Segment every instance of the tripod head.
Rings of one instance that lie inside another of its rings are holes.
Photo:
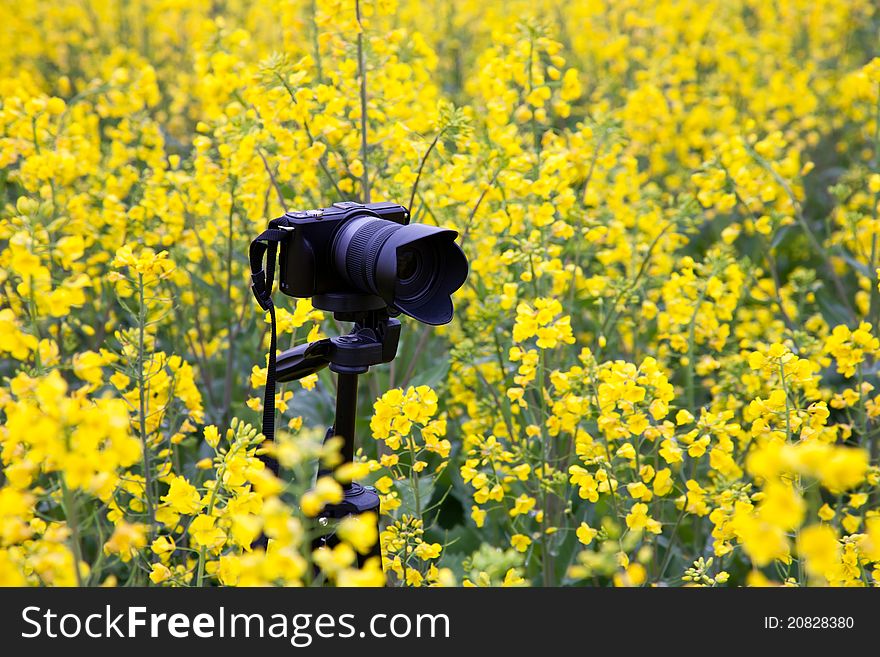
[[[346,305],[354,310],[338,310],[333,313],[337,320],[354,322],[354,326],[350,333],[338,337],[326,338],[295,347],[278,355],[276,369],[276,381],[282,382],[300,379],[329,366],[331,370],[339,374],[363,374],[373,365],[390,362],[396,355],[402,325],[399,320],[391,318],[384,305],[379,309],[358,309],[353,301]]]

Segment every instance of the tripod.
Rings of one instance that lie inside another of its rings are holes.
[[[390,362],[396,355],[400,334],[401,322],[390,317],[386,306],[379,298],[367,295],[322,295],[313,298],[314,307],[333,311],[335,319],[354,323],[352,331],[345,335],[319,340],[295,347],[278,355],[276,367],[276,381],[281,382],[296,380],[318,371],[327,366],[337,375],[337,394],[334,424],[328,428],[325,441],[337,436],[343,439],[340,465],[352,462],[354,455],[358,376],[367,372],[370,366]],[[352,481],[343,485],[344,499],[339,503],[326,505],[318,516],[318,524],[329,531],[314,541],[313,549],[325,546],[332,547],[339,541],[330,525],[346,516],[375,512],[378,533],[379,497],[375,490]],[[358,556],[359,567],[371,556],[382,556],[378,541],[369,554]],[[322,469],[317,472],[319,477],[332,473]]]

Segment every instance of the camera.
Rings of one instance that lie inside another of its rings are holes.
[[[456,241],[457,231],[421,224],[409,224],[410,212],[401,205],[388,202],[369,203],[341,202],[322,209],[287,212],[277,224],[293,234],[280,245],[280,290],[291,297],[310,298],[316,308],[342,313],[387,309],[394,314],[401,312],[429,325],[449,323],[453,314],[451,296],[464,282],[468,273],[467,259]]]

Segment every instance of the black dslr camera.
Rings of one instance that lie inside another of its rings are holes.
[[[457,231],[420,224],[409,224],[409,211],[401,205],[386,202],[363,204],[352,202],[342,202],[323,209],[289,212],[276,221],[278,226],[293,231],[289,239],[282,242],[280,254],[280,291],[292,297],[311,298],[316,308],[342,313],[387,307],[392,313],[401,312],[427,324],[437,325],[449,322],[454,312],[450,295],[463,284],[469,270],[464,253],[455,242]]]

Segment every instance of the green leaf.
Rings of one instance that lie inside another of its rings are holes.
[[[414,488],[409,479],[395,483],[401,500],[401,504],[400,513],[416,514],[416,508]],[[430,503],[434,489],[434,481],[428,477],[417,478],[420,507],[423,511]]]
[[[435,388],[444,381],[449,370],[449,363],[448,359],[444,359],[431,367],[415,374],[412,379],[411,385],[415,386],[424,385]]]
[[[770,244],[770,248],[773,249],[780,245],[784,241],[791,229],[793,225],[786,225],[777,230],[772,239]]]
[[[855,270],[864,276],[870,279],[874,279],[874,273],[870,271],[869,267],[855,259],[850,253],[850,252],[844,249],[839,249],[833,254],[841,257]]]

